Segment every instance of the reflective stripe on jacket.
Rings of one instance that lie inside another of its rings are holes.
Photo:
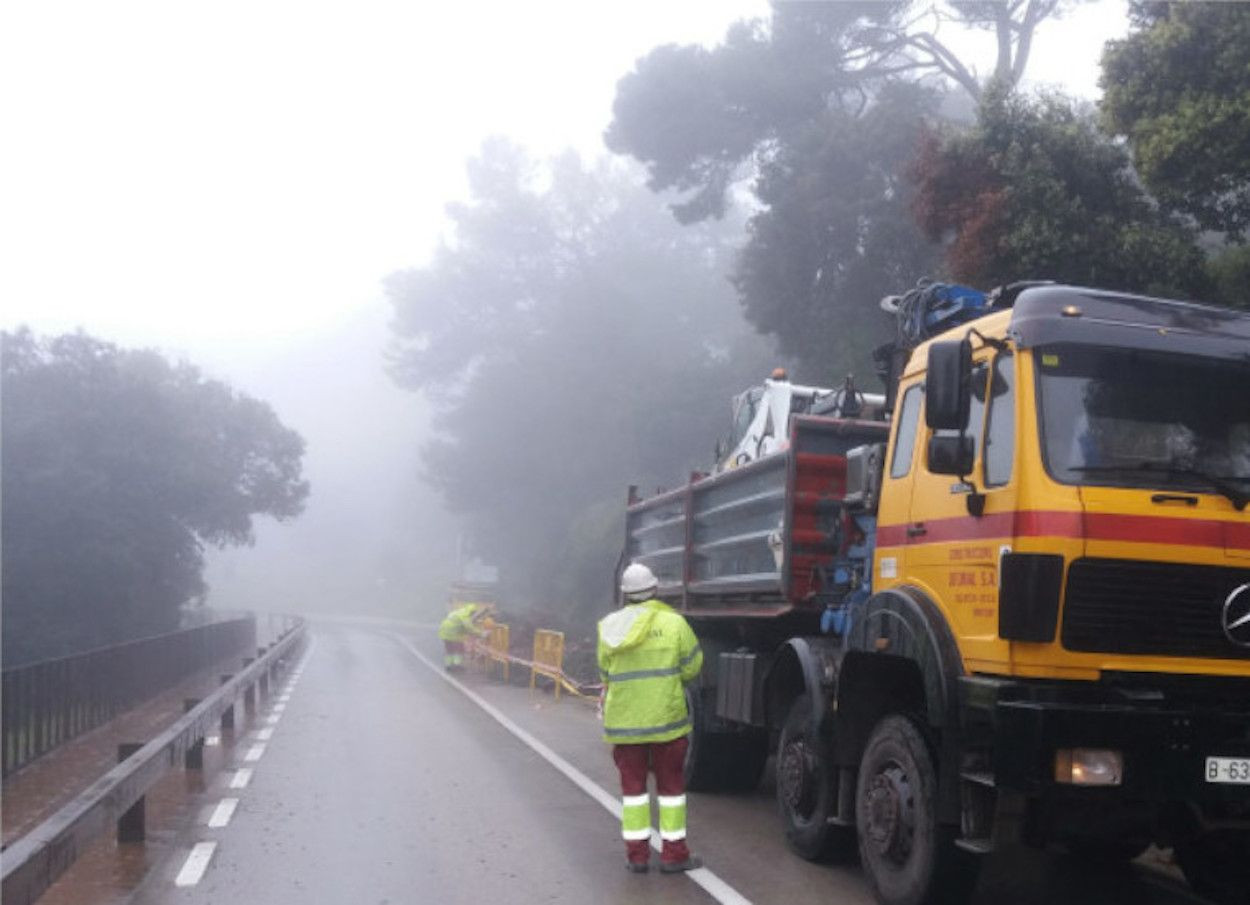
[[[682,686],[697,677],[702,665],[702,656],[696,637],[684,618],[661,600],[651,599],[641,603],[628,605],[599,621],[598,642],[598,663],[606,690],[604,706],[604,741],[616,744],[632,744],[665,742],[689,733],[692,727]]]
[[[472,635],[478,634],[478,630],[473,623],[473,616],[480,605],[475,603],[470,603],[461,606],[449,613],[440,624],[437,637],[445,641],[461,641]]]

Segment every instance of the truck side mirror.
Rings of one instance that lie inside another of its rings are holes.
[[[929,348],[925,392],[925,416],[927,425],[930,429],[963,431],[968,421],[971,398],[972,349],[970,340],[966,339],[956,341],[933,342]]]
[[[954,475],[962,477],[972,472],[975,460],[975,449],[973,437],[962,434],[955,436],[934,436],[930,439],[927,449],[927,466],[930,473]]]

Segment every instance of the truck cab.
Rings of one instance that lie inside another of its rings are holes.
[[[944,777],[949,810],[959,813],[965,849],[986,852],[1007,841],[1059,842],[1076,851],[1132,855],[1154,842],[1175,845],[1178,859],[1197,889],[1222,900],[1244,899],[1248,887],[1244,853],[1250,849],[1250,370],[1250,317],[1218,309],[1068,287],[1038,287],[1023,291],[1012,306],[917,347],[898,382],[898,405],[883,474],[871,602],[851,646],[888,651],[898,598],[917,603],[912,627],[944,639],[943,678],[953,699],[928,727],[959,763]]]
[[[982,858],[1013,844],[1061,845],[1079,856],[1103,861],[1131,859],[1151,844],[1170,846],[1193,887],[1223,904],[1250,902],[1250,495],[1250,313],[1054,284],[1020,284],[992,293],[928,283],[890,302],[900,338],[876,356],[887,379],[881,402],[857,409],[790,412],[778,449],[645,500],[630,493],[623,561],[646,562],[660,579],[660,596],[684,612],[703,644],[705,669],[689,695],[693,725],[687,771],[691,789],[751,787],[772,753],[782,828],[793,851],[811,860],[855,853],[878,900],[886,905],[956,900],[970,888]]]

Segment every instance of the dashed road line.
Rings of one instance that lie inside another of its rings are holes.
[[[229,788],[234,789],[241,789],[247,787],[253,775],[253,770],[250,768],[240,768],[233,775],[229,783]]]
[[[183,887],[194,886],[200,882],[208,866],[217,845],[215,841],[206,841],[195,844],[174,881],[176,886]]]
[[[239,803],[239,798],[224,798],[218,804],[212,813],[207,823],[210,828],[219,828],[227,826]]]
[[[278,722],[303,667],[315,646],[315,640],[307,650],[271,712],[266,718],[269,727],[257,730],[256,736],[260,743],[251,746],[242,757],[245,762],[257,762],[263,755],[266,748],[265,742],[271,738],[274,724]],[[179,887],[190,887],[198,884],[208,868],[218,843],[214,841],[200,841],[192,848],[173,882]],[[213,829],[227,827],[241,799],[230,797],[220,800],[208,818],[207,826]],[[235,771],[228,783],[229,789],[242,789],[247,787],[253,777],[253,768],[241,767]],[[205,744],[212,746],[220,744],[220,737],[215,734],[205,737]]]
[[[609,793],[546,745],[514,722],[497,708],[439,667],[418,650],[410,641],[393,631],[392,636],[435,674],[466,696],[510,733],[537,753],[562,774],[619,820],[621,815],[621,805],[618,799]],[[750,901],[707,867],[684,872],[687,877],[723,905],[751,905]],[[651,846],[658,851],[662,847],[658,835],[652,831]]]

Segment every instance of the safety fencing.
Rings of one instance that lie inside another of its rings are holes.
[[[0,899],[7,905],[30,905],[106,831],[114,827],[118,843],[142,842],[145,837],[145,796],[170,769],[202,770],[206,736],[220,732],[234,732],[236,707],[241,702],[245,716],[255,716],[262,701],[270,696],[277,681],[296,660],[304,641],[303,620],[293,620],[272,644],[255,649],[256,657],[243,657],[238,672],[220,675],[220,686],[205,698],[186,700],[187,713],[150,741],[119,745],[118,765],[42,823],[0,852]]]
[[[502,675],[505,682],[510,681],[510,629],[508,625],[502,624],[496,624],[491,627],[485,646],[482,650],[486,668],[489,673],[493,673],[494,665],[498,664],[501,668]]]
[[[561,678],[563,674],[564,636],[563,632],[539,629],[534,635],[532,662],[530,670],[530,689],[535,687],[538,676],[543,676],[552,680],[554,688],[554,696],[558,701],[561,690]]]
[[[0,682],[3,777],[8,775],[75,737],[110,720],[214,664],[256,648],[256,618],[250,617],[219,622],[93,650],[77,655],[34,663],[4,670]]]
[[[504,681],[510,680],[509,666],[513,664],[530,671],[530,688],[536,687],[536,679],[541,676],[551,680],[554,696],[558,699],[562,690],[579,699],[597,701],[602,686],[596,684],[580,683],[563,671],[565,641],[563,632],[541,629],[535,631],[532,655],[529,659],[512,654],[509,649],[510,631],[507,625],[495,624],[486,640],[470,640],[465,643],[472,661],[493,672],[494,664],[502,664]]]

